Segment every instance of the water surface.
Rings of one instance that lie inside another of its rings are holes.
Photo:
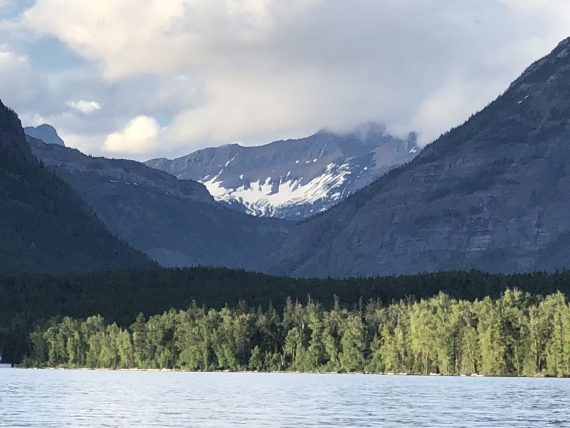
[[[389,426],[394,427],[570,427],[570,379],[480,378],[352,375],[146,372],[36,370],[0,369],[0,427],[181,427],[259,426],[268,427],[328,427],[332,426],[365,427]]]

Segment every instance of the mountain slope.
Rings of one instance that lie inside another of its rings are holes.
[[[103,226],[75,193],[64,183],[40,165],[30,151],[18,116],[0,102],[0,210],[2,217],[0,224],[0,271],[53,272],[69,272],[96,271],[148,267],[152,265],[148,259],[125,244],[115,239]]]
[[[63,146],[65,146],[64,142],[58,134],[55,128],[50,125],[46,124],[41,125],[36,127],[25,127],[24,131],[27,137],[31,137],[42,141],[47,144],[53,144]]]
[[[532,65],[496,100],[461,126],[440,137],[409,164],[391,172],[329,211],[300,225],[272,258],[271,271],[306,276],[349,276],[476,268],[496,272],[524,271],[570,267],[570,67],[570,39],[562,42],[551,54]]]
[[[263,146],[245,147],[235,144],[201,150],[175,160],[159,159],[147,161],[147,165],[167,172],[179,178],[191,179],[204,183],[214,198],[252,215],[295,219],[301,219],[327,209],[368,184],[388,170],[411,160],[417,152],[414,133],[405,141],[389,135],[383,126],[376,124],[368,124],[348,133],[338,134],[322,131],[310,137],[298,140],[277,141]]]
[[[79,193],[111,231],[164,266],[192,266],[196,265],[217,266],[258,270],[269,253],[275,251],[285,238],[289,224],[275,219],[261,219],[243,214],[215,202],[203,185],[189,180],[180,180],[164,172],[156,170],[134,161],[89,157],[76,150],[54,145],[48,145],[36,140],[32,144],[34,154],[47,166]]]

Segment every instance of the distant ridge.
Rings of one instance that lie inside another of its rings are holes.
[[[285,238],[289,228],[289,223],[276,219],[256,218],[234,210],[216,202],[202,184],[189,180],[180,180],[169,174],[149,167],[136,161],[87,156],[77,150],[43,143],[37,140],[31,142],[32,151],[45,165],[78,192],[96,214],[113,233],[164,266],[171,267],[198,266],[218,266],[259,270],[263,267],[267,256],[278,248]]]
[[[36,127],[25,127],[24,131],[27,136],[38,139],[42,141],[47,144],[53,144],[63,146],[65,146],[64,142],[58,134],[55,128],[48,124],[43,124]]]

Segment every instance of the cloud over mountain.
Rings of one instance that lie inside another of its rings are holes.
[[[60,113],[49,112],[49,120],[64,132],[78,137],[70,140],[90,152],[105,153],[109,135],[119,133],[140,116],[151,118],[160,124],[160,140],[130,152],[161,155],[182,154],[190,149],[236,141],[248,144],[261,143],[280,138],[300,136],[324,127],[343,129],[371,120],[385,122],[391,131],[403,135],[410,130],[418,130],[420,143],[427,143],[489,102],[533,58],[545,53],[553,43],[565,36],[570,24],[570,15],[565,0],[516,0],[464,1],[410,0],[397,1],[326,0],[148,0],[142,8],[139,1],[38,0],[4,25],[10,33],[31,34],[33,40],[55,39],[69,55],[83,62],[65,75],[72,84],[62,87],[59,76],[49,78],[55,104],[63,107]],[[62,111],[69,99],[97,100],[107,111],[99,110],[95,121]],[[70,98],[71,88],[78,94]]]

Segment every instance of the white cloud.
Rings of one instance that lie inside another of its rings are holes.
[[[101,110],[101,106],[98,102],[94,101],[79,100],[77,101],[68,101],[67,106],[71,108],[71,109],[83,114],[90,114],[95,112]]]
[[[146,116],[146,133],[157,135],[128,144],[137,138],[125,136],[127,129],[102,139],[101,151],[119,153],[180,154],[208,144],[220,144],[238,140],[247,144],[259,143],[278,138],[300,136],[324,127],[340,129],[377,119],[398,132],[419,131],[425,144],[488,103],[534,60],[551,50],[570,28],[570,9],[566,0],[337,0],[147,0],[142,8],[139,0],[38,0],[19,20],[19,30],[55,38],[100,70],[100,85],[120,88],[122,100],[112,94],[78,94],[72,99],[97,97],[106,107],[89,126],[104,130],[117,121]],[[141,102],[140,87],[129,86],[136,76],[155,76],[158,83],[146,92],[147,102]],[[161,122],[171,122],[161,131],[152,117],[161,117]],[[61,118],[67,127],[72,118]],[[127,103],[128,96],[138,101]]]
[[[139,155],[151,152],[155,148],[154,146],[157,142],[157,138],[159,133],[160,127],[156,120],[147,116],[138,116],[133,119],[121,130],[107,136],[104,143],[103,150],[108,153],[115,154],[119,153],[133,155]]]
[[[64,140],[66,147],[75,148],[84,153],[90,154],[103,152],[101,151],[102,142],[106,139],[104,135],[93,135],[79,134],[66,131],[60,127],[56,127],[59,135]],[[40,123],[55,123],[51,120],[45,120]]]
[[[0,46],[0,74],[2,77],[0,80],[0,96],[5,104],[17,110],[24,108],[29,105],[34,104],[41,107],[47,97],[48,88],[46,83],[32,68],[27,57],[16,53],[4,46]]]

